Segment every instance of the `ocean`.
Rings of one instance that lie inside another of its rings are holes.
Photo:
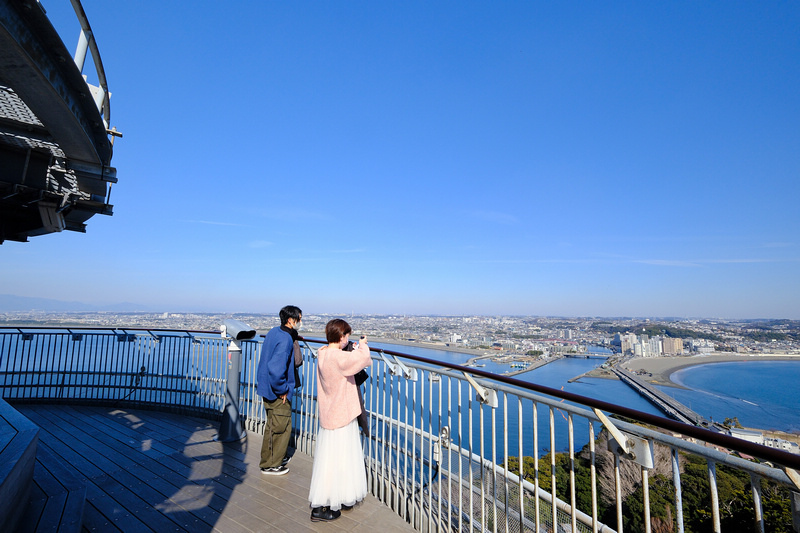
[[[683,369],[673,374],[672,379],[688,389],[665,387],[659,388],[705,417],[721,422],[726,418],[736,417],[744,427],[800,433],[800,395],[797,391],[800,380],[800,361],[746,361],[740,362],[703,364]],[[538,384],[605,401],[652,414],[664,416],[662,412],[621,381],[595,378],[583,378],[571,384],[567,381],[603,364],[604,359],[592,358],[565,358],[528,372],[517,375],[516,379]],[[473,355],[413,346],[372,343],[372,347],[380,347],[445,362],[465,364]],[[501,374],[511,368],[507,365],[481,360],[485,365],[481,370]]]
[[[719,422],[735,416],[744,427],[800,433],[800,395],[797,390],[800,379],[800,361],[743,361],[699,365],[676,371],[670,378],[675,382],[691,390],[686,390],[669,387],[660,387],[663,391],[702,415]]]

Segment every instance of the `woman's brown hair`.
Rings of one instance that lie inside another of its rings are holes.
[[[341,319],[332,319],[327,323],[325,328],[326,338],[329,343],[334,343],[339,342],[348,334],[352,332],[350,325],[345,321]]]

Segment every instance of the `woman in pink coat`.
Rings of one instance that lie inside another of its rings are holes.
[[[347,345],[352,329],[346,321],[334,318],[326,324],[326,338],[329,344],[319,349],[317,364],[317,393],[320,427],[315,451],[309,499],[312,508],[311,521],[332,521],[340,516],[340,509],[348,510],[366,496],[367,490],[366,474],[357,418],[362,411],[354,375],[371,364],[370,351],[364,336],[353,351],[341,350]]]

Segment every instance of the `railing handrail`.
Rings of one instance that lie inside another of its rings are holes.
[[[662,429],[672,431],[741,453],[800,470],[800,456],[789,452],[755,443],[674,420],[565,391],[512,378],[473,368],[381,348],[370,347],[370,351],[401,357],[423,363],[479,376],[501,382],[505,384],[595,408],[652,425]],[[327,344],[325,340],[304,338],[308,342]]]
[[[23,332],[22,330],[64,330],[68,332],[73,330],[78,331],[123,331],[142,331],[147,332],[151,331],[174,332],[193,333],[219,336],[221,332],[209,330],[193,330],[187,329],[165,328],[135,327],[89,326],[67,326],[63,325],[43,326],[34,326],[20,325],[18,326],[0,326],[0,334],[5,330],[13,330]]]
[[[80,0],[70,0],[81,28],[82,36],[86,38],[88,47],[91,52],[92,57],[98,79],[98,83],[103,92],[103,99],[102,104],[98,105],[98,111],[102,113],[108,128],[111,124],[110,115],[110,95],[108,87],[103,64],[91,27]],[[79,68],[82,72],[82,65],[78,65]]]
[[[573,530],[606,529],[616,503],[618,529],[622,527],[624,503],[631,493],[621,491],[620,468],[640,468],[645,523],[650,523],[649,474],[654,466],[656,444],[663,464],[665,450],[670,453],[679,532],[684,530],[681,502],[681,455],[706,458],[712,519],[719,531],[720,511],[716,465],[723,465],[750,476],[756,522],[762,524],[761,482],[776,482],[782,489],[797,493],[796,470],[798,456],[614,404],[456,364],[371,346],[373,378],[365,392],[370,423],[365,446],[372,493],[420,530],[455,523],[484,528],[496,519],[525,524],[571,524]],[[22,401],[71,401],[106,402],[183,412],[218,419],[229,404],[238,404],[247,431],[262,432],[267,421],[256,388],[261,339],[241,341],[242,367],[231,366],[230,339],[215,331],[170,328],[0,325],[0,345],[8,357],[1,375],[4,396]],[[320,339],[302,337],[304,387],[293,398],[298,450],[314,455],[317,422],[316,346],[328,343]],[[592,511],[576,500],[576,448],[574,423],[588,422],[589,442],[579,453],[588,455],[590,474]],[[568,441],[570,486],[556,480],[556,459],[565,443],[556,444],[555,412],[564,416]],[[603,498],[602,516],[598,516],[598,464],[604,464],[603,480],[615,479],[615,493]],[[522,454],[532,437],[534,470],[532,479]],[[238,395],[222,389],[223,379],[230,385],[232,379],[244,389]],[[596,444],[604,442],[606,460],[595,464]],[[531,427],[523,431],[523,406],[532,416]],[[618,414],[629,419],[609,421],[601,411]],[[549,450],[550,474],[544,474],[543,454]],[[518,426],[509,425],[509,413],[518,416]],[[549,415],[549,430],[540,431],[540,426]],[[598,422],[607,435],[595,436]],[[608,470],[610,454],[614,456],[613,472]],[[516,444],[509,447],[509,427]],[[534,495],[530,503],[523,494]]]
[[[388,349],[370,347],[371,352],[387,354],[438,367],[443,367],[454,371],[467,373],[496,381],[532,392],[543,394],[629,418],[655,426],[661,429],[675,432],[732,450],[738,453],[752,456],[795,469],[800,471],[800,456],[786,451],[755,443],[667,418],[569,392],[512,378],[473,368]],[[180,332],[210,335],[220,335],[220,331],[206,330],[191,330],[167,328],[121,327],[101,327],[81,326],[77,327],[57,326],[19,326],[0,328],[1,333],[3,329],[18,330],[50,330],[59,329],[81,331],[108,331]],[[328,342],[322,339],[298,337],[307,342],[324,345]],[[254,339],[246,342],[261,342]]]

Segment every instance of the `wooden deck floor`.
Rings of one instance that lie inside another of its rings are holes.
[[[218,427],[209,421],[150,411],[55,405],[16,405],[16,409],[40,426],[39,447],[52,457],[58,458],[67,471],[86,485],[86,501],[83,514],[83,531],[139,531],[243,532],[269,531],[302,532],[315,531],[406,532],[414,529],[371,495],[336,521],[328,523],[312,523],[307,499],[313,459],[298,451],[289,465],[290,473],[284,476],[262,476],[258,464],[262,436],[252,433],[244,442],[222,444],[214,440]]]

